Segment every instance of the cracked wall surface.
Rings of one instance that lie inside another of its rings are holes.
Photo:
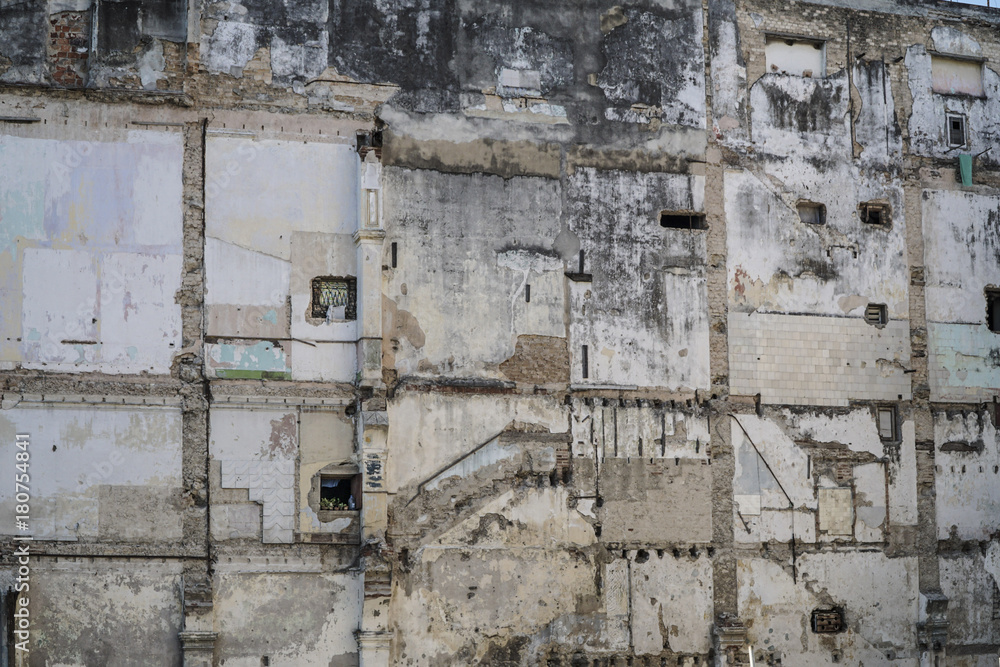
[[[0,4],[0,458],[14,462],[19,432],[31,436],[31,517],[27,530],[0,522],[0,616],[16,601],[16,536],[32,536],[32,652],[27,665],[307,666],[470,665],[581,667],[730,665],[757,664],[987,665],[1000,648],[1000,407],[1000,334],[998,10],[936,0],[658,0],[565,2],[289,0],[283,3],[99,0]],[[13,517],[19,504],[13,479],[0,480],[0,511]]]

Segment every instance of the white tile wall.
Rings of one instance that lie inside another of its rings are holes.
[[[762,403],[835,406],[847,406],[850,400],[887,400],[909,399],[911,394],[910,375],[903,372],[910,362],[909,323],[905,320],[893,320],[880,329],[866,323],[863,319],[781,314],[731,312],[728,317],[729,337],[730,383],[732,394],[754,395],[760,392]],[[880,365],[877,360],[888,361]]]
[[[263,504],[263,543],[293,543],[295,505],[294,492],[295,462],[291,460],[281,460],[271,461],[223,459],[221,463],[221,487],[226,488],[249,488],[249,500]]]

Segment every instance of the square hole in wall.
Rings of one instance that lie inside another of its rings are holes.
[[[676,229],[697,230],[707,229],[705,214],[680,211],[661,211],[659,218],[660,227]]]
[[[876,413],[877,425],[880,439],[884,441],[898,441],[897,410],[895,406],[877,406]]]
[[[334,320],[356,320],[356,279],[352,277],[316,277],[312,281],[311,317],[316,318]]]
[[[351,475],[352,476],[332,475],[321,475],[320,480],[319,509],[324,511],[335,510],[359,510],[361,506],[361,474]]]
[[[800,219],[803,223],[821,225],[826,223],[826,209],[825,205],[809,201],[800,201],[797,205],[797,209]]]
[[[886,325],[888,321],[887,312],[887,306],[884,304],[868,304],[865,311],[865,319],[868,324],[880,327]]]
[[[965,117],[959,114],[946,114],[947,129],[948,145],[952,147],[958,147],[966,145],[967,142],[966,121]]]
[[[993,332],[1000,333],[1000,288],[987,288],[985,292],[987,305],[986,312],[986,316],[988,328]]]
[[[890,209],[886,204],[871,202],[865,202],[860,205],[859,209],[859,213],[861,221],[868,224],[877,225],[888,225],[890,222]]]

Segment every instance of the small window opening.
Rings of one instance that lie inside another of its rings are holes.
[[[882,326],[886,325],[888,321],[887,314],[887,306],[884,304],[868,304],[865,311],[865,319],[867,323],[876,326]]]
[[[391,242],[391,268],[397,268],[397,242]]]
[[[825,205],[807,201],[802,201],[797,204],[797,209],[800,219],[803,223],[819,225],[825,224],[826,220],[826,209]]]
[[[884,441],[898,441],[897,418],[896,406],[879,406],[877,409],[877,423],[880,439]]]
[[[311,317],[332,320],[356,320],[356,278],[318,277],[312,280],[312,292]]]
[[[839,609],[817,609],[812,612],[811,626],[813,633],[834,633],[839,632],[844,628],[843,615]]]
[[[886,225],[890,223],[889,207],[883,204],[873,203],[863,203],[860,207],[860,217],[863,223],[878,225]]]
[[[707,229],[705,214],[681,212],[661,211],[659,221],[661,227],[674,229],[699,230]]]
[[[947,127],[948,145],[955,147],[964,146],[966,143],[966,122],[963,116],[955,114],[947,114]]]
[[[525,289],[525,301],[526,303],[530,302],[531,298],[531,286],[530,284],[526,284]]]
[[[320,482],[320,510],[356,510],[361,508],[360,479],[360,474],[349,477],[322,476]]]
[[[990,331],[1000,333],[1000,289],[991,288],[986,290],[987,312],[987,324]]]
[[[582,349],[582,377],[587,380],[589,375],[588,360],[588,346],[583,344]]]

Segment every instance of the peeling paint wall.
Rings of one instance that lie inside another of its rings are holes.
[[[357,154],[345,143],[292,143],[285,141],[252,140],[213,136],[206,147],[206,171],[213,175],[206,186],[206,304],[210,342],[206,359],[209,375],[224,378],[262,378],[352,382],[355,376],[357,320],[319,320],[311,316],[312,279],[325,276],[358,276],[353,234],[358,225],[359,167]]]
[[[64,372],[168,372],[180,344],[180,309],[173,298],[180,287],[181,249],[181,142],[178,133],[133,131],[117,142],[27,138],[7,135],[0,137],[0,168],[7,174],[0,189],[3,243],[0,261],[3,271],[2,361],[6,368],[23,368]]]
[[[179,407],[94,407],[80,403],[61,407],[23,403],[0,413],[4,453],[14,461],[16,433],[31,433],[35,440],[31,469],[39,471],[31,487],[34,533],[40,539],[79,541],[174,542],[182,538],[181,413]],[[13,516],[15,504],[14,480],[11,475],[0,491],[0,506]]]
[[[748,647],[759,665],[984,665],[995,659],[1000,599],[998,406],[1000,341],[989,318],[999,284],[997,9],[910,0],[638,0],[628,3],[359,0],[221,3],[57,0],[0,8],[0,454],[13,461],[17,432],[31,435],[34,664],[264,665],[580,667],[746,665]],[[15,529],[0,526],[0,616],[16,571]],[[17,494],[0,480],[0,509],[12,513]]]

